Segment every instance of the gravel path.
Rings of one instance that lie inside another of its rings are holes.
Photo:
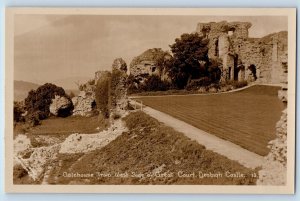
[[[181,132],[191,139],[196,141],[200,144],[204,145],[207,149],[213,151],[230,159],[238,162],[248,168],[255,168],[261,166],[263,162],[263,157],[255,153],[249,151],[235,144],[217,137],[213,135],[199,129],[193,126],[164,113],[147,106],[143,106],[143,111],[147,114],[151,116],[161,122],[173,128],[177,131]],[[132,104],[140,104],[136,102],[132,100]]]

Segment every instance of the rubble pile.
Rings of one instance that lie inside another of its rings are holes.
[[[101,148],[105,146],[117,137],[122,134],[122,133],[127,131],[127,128],[122,124],[124,123],[120,120],[116,120],[112,126],[108,128],[108,129],[96,134],[78,134],[78,133],[70,135],[61,145],[61,147],[59,151],[59,153],[83,153],[95,150]]]

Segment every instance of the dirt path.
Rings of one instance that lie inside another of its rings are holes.
[[[143,106],[143,111],[147,114],[155,118],[159,121],[173,128],[177,131],[181,132],[191,139],[196,141],[200,144],[205,145],[206,149],[211,150],[230,159],[238,162],[246,167],[251,168],[255,168],[261,166],[263,162],[263,157],[255,153],[249,151],[231,142],[224,140],[206,132],[199,129],[193,126],[164,113],[147,106]],[[132,104],[140,104],[136,102],[132,100]]]

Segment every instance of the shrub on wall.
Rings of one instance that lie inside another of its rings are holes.
[[[110,98],[111,96],[110,103],[112,108],[115,108],[117,103],[116,102],[117,97],[119,96],[118,92],[117,87],[121,81],[121,79],[122,79],[124,75],[125,76],[124,73],[121,71],[117,69],[113,69],[111,74],[111,78],[110,93]],[[125,80],[126,78],[124,77],[124,78]]]
[[[109,72],[108,74],[104,76],[99,79],[96,85],[95,96],[97,108],[102,115],[106,118],[108,118],[110,114],[109,112],[110,106],[109,108],[110,96],[110,91],[111,75]]]

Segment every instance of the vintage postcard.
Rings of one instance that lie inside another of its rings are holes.
[[[295,134],[296,25],[296,8],[236,8],[232,9],[208,8],[51,8],[6,8],[6,66],[5,71],[6,95],[5,152],[6,192],[15,193],[27,192],[46,193],[213,193],[253,194],[294,194]]]

